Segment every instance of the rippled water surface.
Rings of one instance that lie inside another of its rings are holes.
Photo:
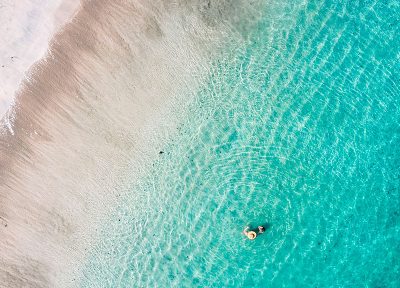
[[[133,186],[103,229],[103,238],[93,250],[80,282],[82,287],[380,287],[400,287],[400,281],[400,129],[399,28],[400,1],[277,1],[269,4],[263,20],[250,33],[248,39],[235,41],[214,64],[208,80],[199,93],[186,121],[182,124],[174,141],[164,148],[148,177]],[[253,241],[246,240],[240,231],[247,225],[268,224],[267,232]]]

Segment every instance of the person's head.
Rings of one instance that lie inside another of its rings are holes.
[[[257,234],[253,231],[251,231],[247,233],[247,237],[251,240],[254,240],[257,236]]]

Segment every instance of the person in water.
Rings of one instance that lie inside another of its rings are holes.
[[[250,240],[254,240],[257,236],[256,232],[252,231],[251,232],[249,225],[248,227],[247,225],[243,231],[244,235],[246,235]]]
[[[250,230],[250,227],[248,226],[245,227],[243,231],[243,234],[247,236],[250,240],[254,240],[257,236],[259,234],[261,234],[265,232],[265,227],[261,226],[258,226],[258,234],[254,231]]]

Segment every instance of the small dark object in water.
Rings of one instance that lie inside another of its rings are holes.
[[[161,151],[160,150],[159,154],[163,154],[165,152]]]

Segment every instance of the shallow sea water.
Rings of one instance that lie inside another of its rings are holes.
[[[389,1],[298,1],[271,2],[263,19],[245,41],[234,42],[214,65],[207,81],[198,95],[173,142],[164,147],[150,174],[139,183],[133,183],[131,189],[102,230],[103,237],[90,252],[91,256],[79,280],[80,287],[400,287],[400,279],[400,69],[400,1]],[[245,225],[255,226],[266,223],[267,231],[251,242],[241,234]]]

